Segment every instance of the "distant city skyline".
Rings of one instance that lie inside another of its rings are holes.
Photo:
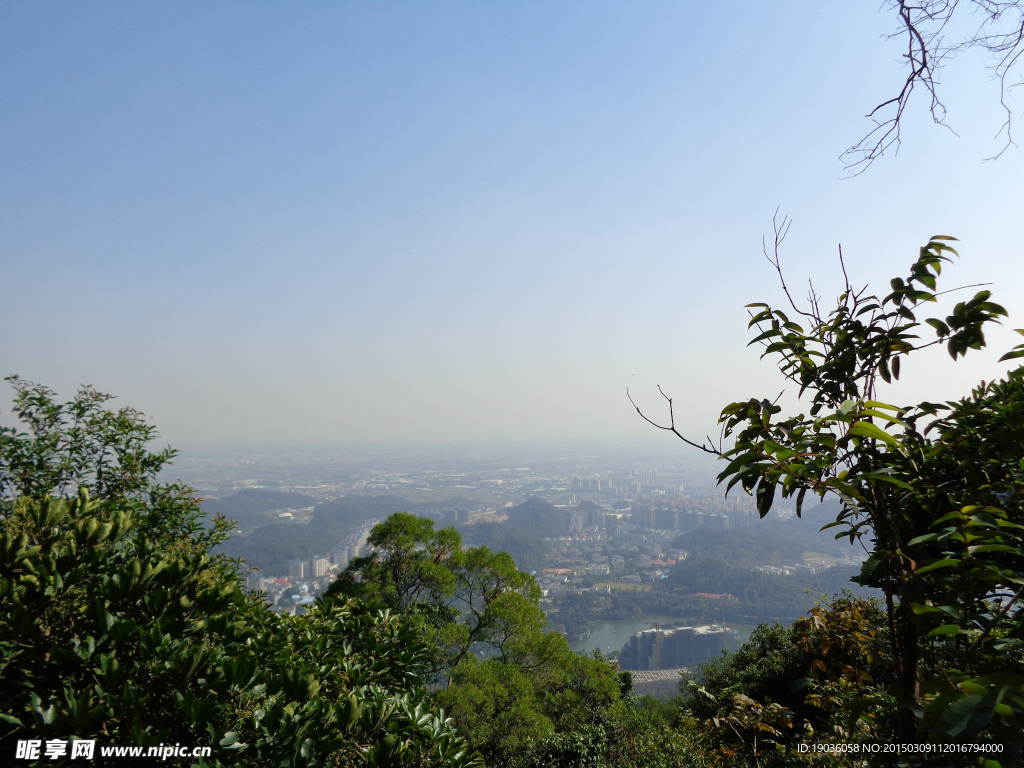
[[[984,351],[954,365],[941,349],[907,361],[895,402],[952,398],[1008,370],[997,358],[1020,340],[1010,330],[1024,324],[1021,220],[1024,152],[1011,148],[998,161],[982,162],[1001,148],[998,91],[978,57],[964,56],[941,79],[952,132],[931,125],[923,96],[911,103],[900,152],[847,181],[837,156],[871,128],[864,114],[899,90],[901,43],[883,39],[894,19],[871,4],[480,3],[284,4],[0,4],[0,264],[4,278],[2,376],[16,374],[54,388],[64,400],[87,383],[146,413],[167,444],[189,451],[299,446],[499,443],[614,444],[693,452],[640,420],[626,397],[626,387],[653,419],[666,416],[656,385],[675,398],[677,423],[696,439],[716,435],[716,414],[731,400],[776,396],[785,385],[749,341],[744,304],[785,300],[760,248],[776,210],[795,221],[781,258],[800,296],[810,277],[826,302],[839,291],[838,243],[854,282],[883,292],[932,234],[955,235],[963,258],[943,272],[944,288],[987,282],[1011,315]],[[0,395],[0,424],[13,424],[7,391]]]

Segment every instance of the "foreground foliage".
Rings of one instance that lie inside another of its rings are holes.
[[[423,642],[432,646],[436,678],[433,700],[451,714],[459,733],[480,752],[491,768],[540,768],[548,765],[569,768],[604,768],[638,766],[704,766],[707,754],[701,747],[703,736],[694,730],[669,730],[656,714],[639,706],[632,694],[630,673],[620,673],[601,656],[578,656],[559,633],[546,630],[547,620],[539,605],[540,591],[533,577],[518,570],[510,555],[483,547],[465,548],[455,528],[435,530],[431,520],[397,512],[370,532],[374,554],[354,561],[328,592],[380,600],[409,620]]]
[[[891,741],[892,735],[885,718],[893,703],[886,689],[894,678],[891,660],[887,657],[884,614],[872,600],[843,596],[819,605],[790,627],[761,624],[738,651],[701,665],[699,678],[683,681],[683,709],[705,727],[720,755],[751,759],[757,765],[833,764],[854,765],[863,763],[846,755],[810,754],[811,746],[871,745]]]
[[[725,437],[734,436],[734,446],[724,452],[703,446],[730,462],[718,478],[755,496],[760,515],[767,515],[777,495],[795,498],[798,515],[806,493],[836,495],[843,505],[834,523],[838,536],[865,542],[869,555],[858,578],[860,584],[881,589],[885,599],[884,644],[880,649],[891,665],[889,716],[877,720],[893,727],[879,736],[902,742],[991,742],[1005,745],[1004,765],[1020,762],[1024,724],[1024,500],[1024,368],[1012,372],[1005,380],[982,384],[961,401],[898,406],[878,400],[879,386],[899,379],[902,360],[920,349],[943,343],[954,360],[985,345],[984,326],[1007,314],[985,291],[955,305],[948,316],[917,319],[921,308],[938,300],[937,280],[952,251],[948,237],[934,237],[921,251],[906,277],[891,280],[891,292],[880,298],[847,285],[833,310],[823,312],[816,296],[793,317],[766,304],[750,304],[755,339],[809,403],[809,412],[783,417],[782,407],[763,397],[727,405],[720,419]],[[929,325],[935,339],[923,342],[918,334]],[[867,705],[849,709],[854,716],[870,712]],[[1024,357],[1022,347],[1002,359]]]
[[[300,616],[277,615],[241,587],[237,562],[211,553],[231,525],[224,520],[204,521],[188,488],[158,484],[156,475],[174,453],[145,451],[155,432],[135,410],[108,411],[106,396],[87,389],[65,404],[43,387],[15,380],[17,414],[25,428],[0,428],[0,586],[6,611],[0,615],[0,730],[9,755],[16,739],[95,739],[98,746],[210,745],[213,755],[194,764],[217,766],[481,766],[537,767],[705,766],[702,734],[668,729],[656,713],[640,707],[630,693],[630,680],[601,658],[576,656],[559,634],[546,631],[536,583],[507,556],[482,547],[464,550],[455,531],[434,531],[428,521],[397,514],[373,533],[383,555],[360,561],[366,580],[351,579]],[[96,751],[95,764],[117,763]]]
[[[273,615],[261,600],[243,591],[236,563],[209,552],[226,534],[226,521],[203,526],[194,497],[184,488],[156,484],[155,475],[173,453],[148,454],[143,446],[155,434],[135,411],[109,412],[101,406],[108,398],[86,389],[70,403],[58,404],[49,390],[16,380],[16,411],[29,429],[0,431],[0,486],[4,494],[0,534],[0,590],[5,608],[0,618],[0,733],[13,755],[13,739],[96,739],[98,745],[211,745],[213,757],[199,764],[268,766],[480,765],[479,759],[455,732],[452,721],[427,701],[422,679],[430,663],[429,650],[406,624],[383,606],[343,600],[324,601],[300,617]]]

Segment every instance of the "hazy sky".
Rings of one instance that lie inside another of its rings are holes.
[[[907,385],[893,400],[951,397],[1007,369],[995,360],[1015,342],[1007,329],[1024,325],[1024,151],[1012,150],[995,163],[982,160],[1000,149],[998,91],[978,57],[964,56],[942,79],[954,134],[928,122],[923,98],[914,102],[901,152],[848,181],[837,156],[870,127],[864,113],[899,89],[901,43],[884,41],[894,22],[872,2],[587,2],[0,3],[0,322],[0,372],[43,382],[69,397],[78,384],[91,384],[148,413],[166,440],[179,447],[256,443],[561,439],[656,443],[670,440],[640,422],[625,397],[626,386],[655,411],[657,383],[676,396],[678,421],[699,434],[713,429],[718,410],[730,400],[776,394],[781,386],[747,341],[745,303],[781,298],[774,275],[759,251],[776,207],[796,221],[782,256],[795,284],[812,276],[826,297],[838,292],[836,249],[841,242],[854,281],[886,287],[933,234],[957,235],[963,259],[949,271],[948,286],[989,281],[1012,317],[989,351],[954,365],[941,353],[905,366]],[[7,395],[0,399],[0,423],[11,423]]]

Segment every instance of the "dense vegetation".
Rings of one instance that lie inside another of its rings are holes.
[[[870,594],[878,591],[859,588],[850,581],[860,570],[855,567],[834,567],[816,576],[779,576],[765,574],[750,568],[734,567],[727,561],[696,556],[673,569],[671,578],[654,585],[651,590],[639,592],[625,591],[606,594],[590,591],[560,595],[553,599],[552,623],[573,636],[580,634],[594,621],[630,619],[646,615],[668,616],[686,620],[706,620],[745,624],[794,620],[809,611],[823,595],[833,595],[853,587],[858,594]],[[713,598],[697,595],[697,592],[718,594],[729,593],[728,597]]]
[[[278,615],[240,586],[238,563],[214,551],[232,524],[224,519],[203,520],[190,489],[154,481],[174,452],[150,453],[145,446],[156,433],[133,409],[107,410],[108,397],[87,388],[66,404],[44,387],[14,379],[17,427],[0,427],[0,586],[6,610],[0,617],[0,731],[5,756],[14,754],[16,740],[96,740],[95,765],[127,763],[101,752],[103,746],[209,745],[213,756],[194,761],[199,766],[469,766],[483,764],[521,768],[548,766],[704,766],[702,735],[692,731],[665,732],[663,715],[640,706],[630,694],[630,680],[600,658],[576,656],[560,635],[547,631],[534,580],[516,568],[510,556],[481,547],[464,550],[455,529],[434,530],[431,521],[402,514],[392,516],[373,531],[384,558],[368,558],[349,570],[372,578],[346,581],[301,616]],[[23,764],[53,764],[44,754]]]
[[[818,530],[838,511],[838,505],[824,504],[805,513],[805,518],[766,522],[757,527],[733,530],[717,530],[704,527],[678,535],[671,546],[687,550],[689,556],[668,569],[668,578],[655,582],[649,591],[600,593],[595,592],[569,593],[553,597],[552,623],[573,637],[584,632],[592,621],[629,619],[651,614],[689,620],[709,620],[745,624],[781,621],[792,622],[810,610],[823,595],[833,595],[847,590],[859,596],[882,596],[878,590],[861,587],[852,582],[860,572],[859,566],[838,565],[817,573],[771,574],[758,570],[759,565],[792,565],[800,562],[809,551],[837,558],[851,553],[850,544]],[[710,593],[729,597],[709,598],[696,593]]]
[[[852,750],[893,742],[891,723],[886,720],[895,705],[889,688],[895,681],[890,657],[885,653],[884,615],[876,602],[847,596],[813,608],[807,617],[789,626],[762,624],[738,651],[700,666],[700,675],[682,682],[681,715],[702,723],[721,756],[743,756],[763,765],[859,765],[862,758],[851,756]],[[898,757],[891,754],[876,756],[873,763],[883,765],[944,763],[930,756],[913,755]],[[845,745],[850,751],[844,754],[811,754],[808,745]]]
[[[361,599],[376,599],[407,618],[424,643],[434,648],[435,701],[452,714],[460,734],[478,749],[490,766],[690,765],[687,745],[696,735],[677,733],[660,743],[656,716],[638,707],[629,694],[631,685],[628,673],[619,673],[602,658],[579,656],[572,651],[562,635],[546,629],[547,620],[539,605],[540,590],[532,577],[518,569],[510,555],[483,546],[464,548],[461,535],[453,528],[435,530],[431,520],[398,513],[373,529],[370,540],[377,554],[355,560],[328,591]],[[530,503],[521,510],[525,518],[544,507]]]
[[[0,727],[5,757],[14,756],[14,740],[78,739],[97,740],[96,764],[118,764],[118,757],[101,757],[102,746],[211,745],[213,757],[198,764],[239,766],[472,765],[480,761],[454,731],[452,722],[428,700],[422,684],[432,654],[406,623],[380,605],[344,600],[323,601],[302,617],[279,615],[241,589],[236,562],[210,552],[224,537],[228,522],[201,523],[197,502],[186,487],[157,485],[153,478],[174,452],[149,453],[145,446],[156,434],[135,410],[106,410],[107,397],[87,388],[69,403],[58,403],[48,389],[15,379],[15,411],[23,428],[0,427],[0,590],[5,608],[0,618]],[[53,764],[45,758],[27,764]]]
[[[803,310],[789,298],[796,319],[766,304],[752,304],[750,324],[768,356],[777,356],[780,370],[809,402],[809,412],[782,417],[782,407],[763,397],[734,403],[722,410],[723,437],[735,439],[727,451],[692,442],[676,430],[672,412],[665,429],[729,462],[718,478],[753,495],[762,517],[771,509],[776,495],[795,498],[798,514],[806,494],[837,496],[842,506],[830,526],[842,537],[867,544],[868,556],[856,580],[883,593],[882,625],[861,607],[836,612],[845,631],[814,634],[831,623],[825,613],[812,616],[814,628],[801,643],[816,656],[810,667],[824,675],[829,667],[824,657],[845,640],[857,638],[862,653],[885,668],[884,686],[858,693],[824,690],[822,703],[846,714],[844,722],[828,721],[833,734],[906,744],[968,743],[997,745],[1004,751],[989,764],[1019,764],[1024,723],[1024,495],[1024,369],[1013,370],[1005,380],[982,384],[961,401],[897,406],[877,400],[879,383],[898,381],[903,360],[919,349],[943,343],[954,360],[985,345],[984,326],[1007,314],[984,290],[957,304],[945,318],[927,317],[936,339],[922,342],[917,314],[938,297],[937,278],[951,251],[948,237],[934,237],[921,251],[906,277],[891,280],[892,292],[880,298],[846,285],[834,309],[825,313],[816,295]],[[750,724],[752,734],[777,732],[793,710],[739,693],[731,703],[743,710],[727,721],[738,736]],[[942,761],[977,764],[982,758],[958,752]],[[876,679],[870,670],[853,678],[854,686]],[[1024,344],[1002,358],[1024,357]]]
[[[789,565],[801,562],[804,555],[809,552],[840,558],[851,554],[863,556],[863,549],[845,540],[836,540],[830,532],[819,530],[832,521],[839,510],[839,503],[831,501],[802,511],[801,518],[791,517],[785,520],[766,520],[746,528],[723,530],[702,527],[681,534],[672,542],[674,547],[705,556],[723,559],[742,567],[755,567],[759,565]]]
[[[215,498],[207,497],[203,498],[200,505],[203,513],[209,518],[221,517],[235,521],[236,529],[248,534],[259,528],[278,522],[276,511],[284,509],[303,509],[314,506],[317,502],[311,497],[297,493],[283,492],[260,488],[242,490],[228,496]]]

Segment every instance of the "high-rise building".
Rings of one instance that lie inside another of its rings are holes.
[[[295,579],[300,580],[308,577],[309,561],[302,559],[293,559],[289,561],[289,579]]]
[[[713,658],[734,641],[727,635],[733,631],[723,626],[697,626],[665,630],[659,629],[644,630],[632,636],[622,649],[619,659],[620,667],[624,669],[639,670],[671,669],[698,664]]]
[[[633,503],[631,510],[631,520],[634,524],[652,528],[655,524],[655,511],[654,506],[648,502],[637,501]]]

